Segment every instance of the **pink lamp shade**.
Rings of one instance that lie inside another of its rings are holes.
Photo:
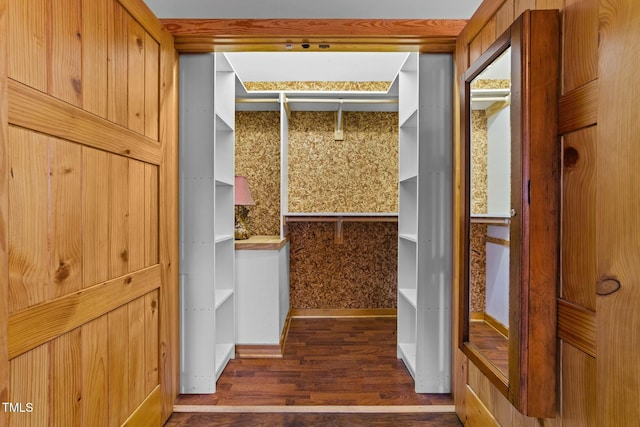
[[[235,200],[234,204],[241,206],[249,206],[256,205],[251,195],[248,184],[247,178],[243,176],[235,176],[235,183],[234,187],[235,195]]]

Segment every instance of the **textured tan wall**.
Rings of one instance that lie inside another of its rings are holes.
[[[334,140],[335,112],[292,112],[289,130],[289,196],[288,207],[290,212],[396,212],[398,208],[398,113],[366,112],[348,112],[343,115],[344,141]]]
[[[289,91],[293,90],[308,91],[379,91],[386,92],[390,87],[392,82],[378,81],[354,82],[350,81],[283,81],[279,82],[244,82],[245,88],[249,91]]]
[[[486,246],[487,224],[471,224],[470,235],[470,312],[484,312],[486,308]]]
[[[344,244],[335,244],[335,223],[293,223],[289,225],[290,235],[290,307],[300,309],[312,308],[325,309],[395,308],[397,297],[397,223],[343,223]]]
[[[476,214],[487,213],[488,207],[488,179],[487,170],[488,166],[487,119],[485,111],[477,110],[473,110],[471,120],[472,139],[471,150],[471,164],[472,168],[471,173],[471,213]]]
[[[266,112],[236,112],[235,121],[236,136],[235,155],[235,167],[236,175],[242,175],[247,177],[250,189],[256,205],[250,208],[249,215],[249,224],[254,234],[263,235],[280,235],[280,112]]]

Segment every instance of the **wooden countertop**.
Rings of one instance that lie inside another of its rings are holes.
[[[279,236],[275,236],[253,235],[249,239],[241,240],[235,240],[235,250],[278,250],[284,246],[288,240],[288,238],[282,238]]]

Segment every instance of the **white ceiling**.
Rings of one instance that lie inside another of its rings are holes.
[[[288,19],[303,19],[307,18],[330,19],[469,19],[483,0],[313,0],[144,0],[155,14],[161,18],[211,18],[264,19],[271,18]]]
[[[228,58],[242,82],[261,81],[385,81],[389,82],[393,81],[408,54],[404,53],[329,52],[246,52],[242,53],[226,53]]]

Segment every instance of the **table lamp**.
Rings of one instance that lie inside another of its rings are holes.
[[[248,206],[253,206],[255,203],[250,192],[247,178],[243,176],[235,176],[234,190],[235,218],[235,239],[240,240],[248,239],[251,235],[251,231],[248,225]]]

